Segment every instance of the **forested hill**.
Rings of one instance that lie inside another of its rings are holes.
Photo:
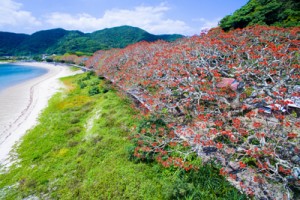
[[[20,43],[21,43],[30,37],[29,36],[29,35],[24,34],[20,34],[5,32],[0,32],[0,55],[12,55],[17,47],[18,47]]]
[[[300,26],[300,0],[250,0],[247,4],[241,8],[237,10],[231,15],[224,17],[220,22],[220,26],[226,31],[231,29],[242,28],[251,25],[259,24],[260,25],[270,25],[284,27]]]
[[[62,29],[55,29],[39,31],[31,35],[11,33],[7,32],[0,32],[0,56],[10,56],[14,55],[18,56],[23,55],[52,54],[60,54],[76,52],[92,53],[98,50],[104,50],[114,48],[122,48],[140,41],[154,41],[158,40],[173,41],[184,36],[176,34],[170,35],[153,35],[139,28],[128,26],[121,26],[119,27],[109,28],[93,32],[94,33],[85,33],[78,31],[69,31]]]

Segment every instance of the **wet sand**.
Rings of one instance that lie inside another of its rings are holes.
[[[69,67],[44,63],[31,62],[33,63],[16,63],[19,65],[40,67],[49,70],[46,74],[30,80],[8,88],[0,92],[0,164],[6,165],[10,162],[9,155],[14,145],[20,140],[27,130],[33,127],[36,125],[38,117],[41,111],[46,107],[51,96],[57,92],[63,86],[58,79],[67,76],[77,73],[71,71]]]

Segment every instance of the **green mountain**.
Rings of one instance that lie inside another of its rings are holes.
[[[83,33],[79,31],[69,31],[62,29],[55,29],[40,31],[31,35],[0,32],[0,56],[11,55],[24,55],[53,54],[61,54],[73,52],[77,52],[92,53],[98,50],[101,50],[115,48],[123,48],[131,44],[141,41],[154,41],[158,40],[173,41],[184,36],[176,34],[170,35],[153,35],[139,28],[128,26],[121,26],[119,27],[109,28],[93,32],[94,33]]]
[[[17,47],[17,51],[16,53],[20,52],[20,53],[25,55],[34,54],[42,54],[46,52],[49,47],[50,46],[54,45],[67,35],[69,34],[69,31],[67,31],[63,29],[53,29],[51,30],[39,31],[35,33],[30,36]]]
[[[241,8],[237,10],[231,15],[226,16],[221,20],[219,25],[226,31],[231,29],[242,28],[251,25],[259,24],[260,25],[270,25],[283,27],[300,26],[300,0],[249,0],[247,4]]]
[[[153,41],[160,40],[173,41],[177,39],[183,37],[180,35],[154,35],[147,32],[139,28],[132,27],[128,26],[119,26],[121,27],[109,28],[99,31],[97,31],[91,34],[90,35],[91,38],[99,42],[99,44],[103,44],[107,45],[108,49],[109,47],[118,48],[123,48],[127,46],[129,44],[135,43],[141,41]]]
[[[15,51],[19,45],[20,44],[25,41],[25,40],[29,38],[29,35],[24,34],[20,34],[5,32],[0,32],[0,55],[11,55],[15,54]]]

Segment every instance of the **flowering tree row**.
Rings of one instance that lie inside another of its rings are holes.
[[[79,56],[72,54],[65,54],[61,56],[54,56],[53,59],[54,61],[66,63],[79,65],[83,65],[88,61],[89,57],[87,56]]]
[[[291,198],[291,188],[300,188],[300,144],[299,140],[300,132],[299,108],[300,86],[300,56],[299,52],[300,42],[300,27],[286,29],[261,26],[256,26],[225,33],[218,27],[200,35],[182,39],[172,43],[160,41],[153,43],[142,42],[120,49],[96,52],[86,63],[86,67],[94,67],[98,74],[110,80],[120,88],[136,97],[147,109],[161,117],[169,126],[177,137],[168,138],[167,145],[178,145],[187,142],[197,154],[207,161],[216,160],[223,166],[220,173],[228,177],[238,187],[249,194],[269,198]],[[141,142],[136,153],[144,150],[148,152],[152,151],[160,158],[158,147],[166,146],[166,142],[160,139],[163,145],[158,145],[154,142]],[[281,183],[275,187],[273,183]]]

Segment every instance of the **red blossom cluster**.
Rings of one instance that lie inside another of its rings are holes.
[[[299,188],[300,168],[299,139],[300,135],[299,124],[299,110],[298,106],[300,93],[300,52],[300,28],[280,28],[261,26],[256,26],[225,32],[218,28],[212,29],[208,32],[171,43],[160,41],[152,43],[142,42],[124,48],[97,52],[87,61],[86,66],[95,68],[98,74],[111,81],[123,90],[133,95],[148,109],[153,113],[161,116],[165,122],[172,125],[172,130],[181,140],[175,139],[179,142],[187,141],[194,151],[205,160],[216,160],[223,165],[220,173],[236,181],[238,187],[244,191],[259,197],[271,197],[278,196],[278,190],[272,193],[272,182],[281,183],[286,190],[280,193],[290,195],[289,186]],[[167,160],[160,160],[164,166],[177,161],[174,157]],[[151,148],[142,149],[148,152],[155,151],[157,145],[154,140]],[[137,153],[144,147],[141,143]],[[258,188],[268,189],[267,193]],[[169,137],[168,142],[175,142]]]

